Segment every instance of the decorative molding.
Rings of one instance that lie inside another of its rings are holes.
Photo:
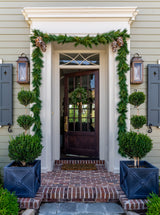
[[[117,21],[117,20],[122,19],[129,22],[129,24],[133,21],[138,13],[137,7],[61,7],[63,8],[57,7],[25,7],[22,11],[26,21],[30,24],[34,21],[39,20],[43,20],[43,21],[47,19],[52,20],[60,18],[69,18],[67,19],[79,18],[83,19],[84,18],[96,18],[94,19],[100,18]]]

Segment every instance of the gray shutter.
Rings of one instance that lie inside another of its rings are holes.
[[[12,125],[13,124],[12,119],[12,64],[1,64],[0,67],[0,125],[2,126],[10,124]]]
[[[148,125],[151,124],[154,126],[160,126],[160,65],[156,64],[149,64],[148,67]]]

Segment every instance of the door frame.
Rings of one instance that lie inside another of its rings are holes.
[[[74,47],[74,45],[70,45],[68,50],[68,48],[67,44],[62,46],[55,43],[53,43],[52,46],[52,59],[53,63],[52,74],[52,96],[51,94],[52,100],[52,132],[52,140],[54,144],[52,145],[53,149],[53,156],[55,160],[59,160],[60,158],[60,102],[60,69],[86,69],[84,70],[90,69],[94,70],[98,69],[99,71],[99,127],[99,159],[104,160],[106,160],[105,157],[107,153],[109,156],[107,137],[108,139],[108,127],[107,123],[108,119],[108,102],[106,101],[108,98],[107,94],[108,90],[108,84],[107,86],[108,80],[108,46],[101,45],[97,47],[94,47],[91,49],[82,48],[84,49],[78,49],[78,47]],[[92,53],[99,53],[100,57],[100,65],[90,66],[72,66],[66,65],[68,66],[59,65],[59,54],[62,53],[87,53],[85,52]],[[103,119],[105,118],[106,120]],[[106,163],[107,165],[107,160]]]

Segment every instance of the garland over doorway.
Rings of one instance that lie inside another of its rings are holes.
[[[41,74],[43,66],[43,54],[46,50],[46,44],[56,41],[58,44],[70,43],[74,43],[75,46],[82,45],[86,47],[92,48],[92,45],[107,44],[111,44],[113,52],[117,51],[117,55],[115,59],[118,62],[117,69],[119,80],[118,82],[119,86],[119,102],[117,105],[117,110],[119,114],[118,121],[118,140],[119,136],[122,132],[126,132],[126,118],[128,98],[128,93],[126,79],[126,74],[129,69],[127,62],[127,56],[129,53],[127,45],[127,39],[129,36],[126,29],[122,31],[118,30],[116,31],[112,31],[108,33],[98,34],[94,38],[88,35],[84,37],[80,37],[76,36],[75,37],[64,35],[58,35],[60,36],[50,34],[46,34],[37,30],[33,30],[33,34],[31,37],[32,46],[35,47],[32,54],[33,70],[32,74],[33,78],[32,82],[33,88],[34,93],[35,91],[36,99],[35,103],[31,109],[34,115],[35,123],[33,129],[36,135],[38,135],[41,140],[42,138],[41,121],[40,116],[41,106],[40,93],[40,89],[42,76]]]

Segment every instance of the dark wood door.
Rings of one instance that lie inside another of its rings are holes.
[[[77,155],[86,156],[94,158],[99,158],[99,73],[98,69],[93,71],[87,71],[72,73],[65,75],[64,110],[64,149],[66,154],[70,154]],[[88,97],[87,104],[82,104],[80,109],[79,104],[72,104],[70,97],[72,93],[77,87],[81,87],[85,89]]]

